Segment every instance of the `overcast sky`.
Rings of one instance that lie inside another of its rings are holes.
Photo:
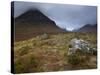
[[[97,22],[97,7],[95,6],[87,6],[77,5],[61,4],[51,4],[41,3],[21,2],[15,2],[14,9],[15,7],[14,12],[14,17],[20,16],[22,14],[30,9],[37,9],[41,11],[42,13],[55,22],[57,26],[64,29],[69,30],[77,29],[85,25],[86,24],[96,24]]]

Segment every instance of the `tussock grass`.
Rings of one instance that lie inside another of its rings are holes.
[[[59,71],[80,69],[92,69],[97,67],[97,63],[95,62],[97,62],[96,55],[95,56],[93,55],[89,55],[85,56],[81,55],[68,56],[67,54],[69,46],[69,44],[70,40],[77,37],[78,38],[80,38],[89,42],[94,46],[92,47],[97,47],[97,39],[96,34],[90,33],[92,34],[88,33],[60,33],[58,34],[48,34],[44,35],[44,33],[41,37],[41,35],[34,37],[31,39],[23,41],[15,42],[14,45],[14,64],[15,68],[14,69],[15,73],[19,73],[34,72],[40,72],[55,71]]]

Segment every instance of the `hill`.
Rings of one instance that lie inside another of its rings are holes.
[[[40,12],[41,11],[35,10],[28,10],[28,11],[21,15],[15,18],[15,34],[16,32],[15,37],[16,35],[15,40],[17,41],[22,40],[26,40],[24,39],[30,38],[39,34],[47,33],[51,33],[52,34],[57,33],[66,32],[66,30],[60,29],[60,28],[56,26],[55,22],[50,19]]]
[[[97,24],[93,25],[87,24],[86,25],[80,28],[81,29],[73,30],[76,32],[86,32],[97,33]]]

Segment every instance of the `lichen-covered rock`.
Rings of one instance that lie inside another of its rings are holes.
[[[96,53],[97,49],[92,47],[90,43],[81,39],[74,38],[76,39],[72,39],[69,44],[69,48],[68,55],[75,54],[77,50],[79,50],[84,53],[88,53],[92,54]]]
[[[36,37],[37,39],[44,40],[49,38],[48,34],[47,33],[43,33],[42,35]]]

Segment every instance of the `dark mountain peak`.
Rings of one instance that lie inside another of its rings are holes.
[[[44,16],[39,10],[33,9],[35,10],[30,9],[21,15],[16,18],[24,18],[28,17],[26,18],[32,17],[36,17],[37,15],[37,17],[41,16],[44,17]]]
[[[54,25],[54,21],[51,20],[46,16],[38,10],[37,9],[33,10],[31,9],[27,11],[26,12],[19,16],[14,20],[18,21],[22,22],[20,21],[25,22],[29,22],[27,23],[32,22],[34,22],[45,23],[43,22],[48,23],[53,23]]]
[[[35,36],[40,35],[44,33],[53,34],[67,32],[65,30],[61,29],[57,26],[56,26],[55,22],[50,19],[42,13],[40,11],[36,10],[28,10],[28,11],[21,15],[15,19],[15,26],[16,30],[15,28],[16,36],[16,40],[23,40],[28,39]]]

